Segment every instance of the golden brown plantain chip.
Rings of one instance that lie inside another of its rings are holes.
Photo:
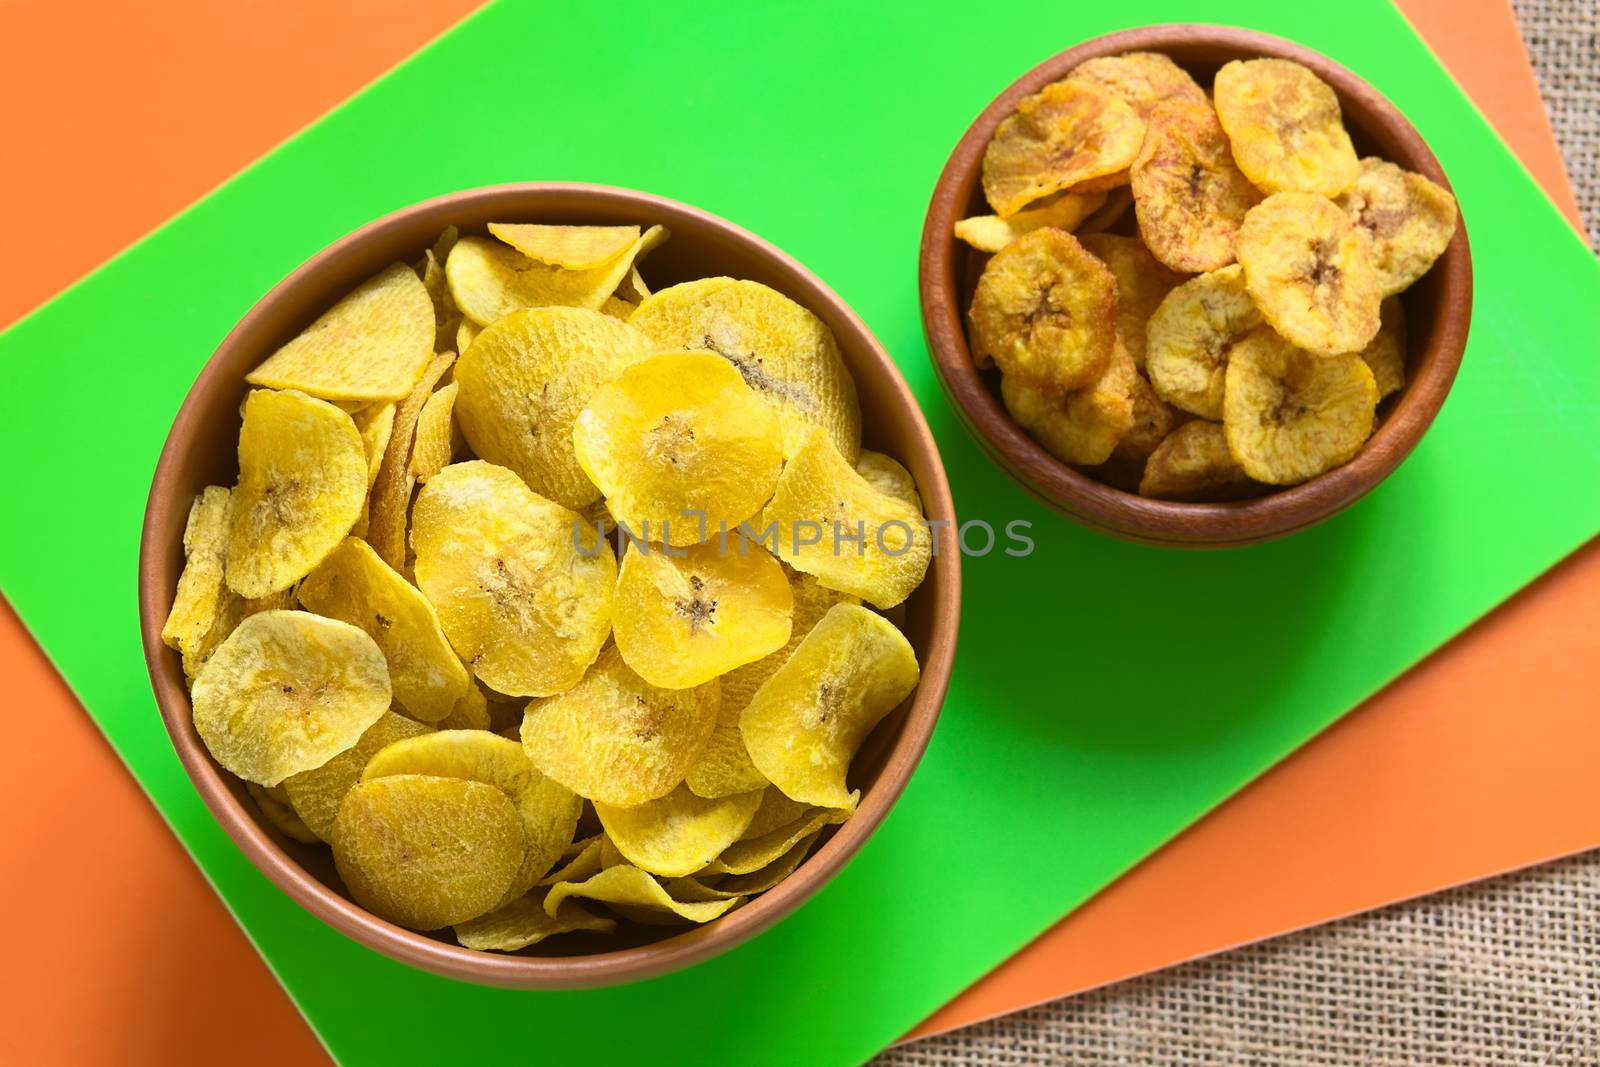
[[[1169,292],[1187,279],[1161,263],[1137,237],[1103,233],[1080,236],[1080,244],[1109,268],[1115,278],[1118,297],[1117,333],[1137,367],[1143,369],[1146,362],[1148,320]]]
[[[1217,73],[1213,88],[1217,115],[1230,140],[1235,162],[1255,186],[1269,194],[1292,191],[1335,197],[1354,185],[1360,167],[1342,120],[1339,102],[1334,90],[1303,65],[1284,59],[1232,60]]]
[[[1358,354],[1321,356],[1303,351],[1263,325],[1235,346],[1228,365],[1224,409],[1224,426],[1228,448],[1245,473],[1256,480],[1277,485],[1298,484],[1342,464],[1355,456],[1372,432],[1378,393],[1372,373]]]
[[[1024,234],[1043,227],[1051,227],[1071,232],[1106,202],[1107,192],[1066,192],[1056,194],[1018,211],[1008,218],[995,215],[975,216],[960,220],[954,224],[954,236],[980,251],[990,253],[998,252]]]
[[[1423,276],[1448,246],[1456,231],[1458,212],[1454,196],[1421,174],[1406,171],[1393,163],[1369,157],[1360,160],[1360,172],[1353,187],[1339,197],[1338,203],[1352,221],[1357,234],[1365,240],[1368,256],[1377,275],[1380,291],[1386,296],[1401,292]]]
[[[1203,105],[1159,106],[1149,115],[1144,143],[1131,168],[1131,185],[1140,234],[1155,258],[1176,271],[1199,272],[1215,270],[1234,262],[1234,238],[1245,215],[1262,197],[1235,164],[1227,137],[1210,106]]]
[[[1277,193],[1250,210],[1240,228],[1235,247],[1248,292],[1268,323],[1289,342],[1312,353],[1327,355],[1358,352],[1369,343],[1379,328],[1381,295],[1378,280],[1367,254],[1365,240],[1355,233],[1346,215],[1331,201],[1314,193]]]
[[[973,349],[980,363],[990,358],[1004,374],[1028,379],[1044,390],[1057,393],[1091,384],[1103,373],[1112,355],[1118,306],[1116,279],[1110,270],[1070,234],[1049,228],[1032,231],[992,257],[977,284],[970,315]]]
[[[1147,329],[1147,371],[1154,390],[1162,400],[1186,412],[1213,420],[1221,420],[1225,370],[1232,346],[1262,323],[1261,315],[1245,287],[1242,269],[1236,264],[1189,280],[1168,294],[1150,317]]]
[[[1081,82],[1056,82],[1019,102],[1017,112],[1002,121],[986,149],[982,166],[983,188],[988,201],[998,214],[1006,218],[1044,197],[1064,190],[1093,191],[1096,179],[1109,179],[1112,185],[1134,160],[1144,135],[1144,125],[1135,110],[1117,96],[1097,86]]]
[[[1405,310],[1397,296],[1385,297],[1381,307],[1379,332],[1360,354],[1373,374],[1380,400],[1401,390],[1406,382],[1407,332]]]
[[[1201,501],[1229,499],[1253,484],[1228,449],[1222,424],[1199,419],[1183,424],[1166,437],[1149,457],[1139,487],[1140,494],[1147,497],[1181,501]]]
[[[1170,102],[1209,106],[1205,92],[1188,73],[1165,54],[1150,52],[1129,52],[1121,55],[1091,58],[1073,68],[1067,75],[1066,81],[1092,85],[1108,91],[1130,105],[1145,120],[1158,105]]]
[[[1140,374],[1119,339],[1113,357],[1100,378],[1089,386],[1062,393],[1047,392],[1026,378],[1006,374],[1001,381],[1002,398],[1012,418],[1055,458],[1070,465],[1093,466],[1105,462],[1134,425],[1134,391]]]

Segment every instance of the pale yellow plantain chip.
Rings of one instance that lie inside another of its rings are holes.
[[[1338,203],[1353,222],[1357,234],[1363,238],[1382,293],[1386,296],[1401,292],[1423,276],[1448,246],[1457,228],[1458,208],[1452,194],[1422,175],[1405,170],[1393,163],[1368,156],[1360,161],[1360,172],[1353,187],[1338,198]]]
[[[881,492],[901,500],[920,514],[922,510],[922,502],[914,478],[906,468],[892,457],[880,452],[863,449],[855,464],[856,472]]]
[[[539,943],[552,936],[579,931],[609,933],[615,930],[616,922],[611,918],[593,915],[572,899],[562,902],[553,916],[546,912],[544,905],[545,893],[528,893],[493,911],[469,922],[454,925],[457,941],[464,947],[479,950],[514,952]]]
[[[1001,392],[1006,408],[1019,425],[1057,459],[1070,465],[1093,466],[1105,462],[1134,426],[1134,396],[1140,374],[1119,338],[1112,359],[1099,379],[1088,386],[1063,393],[1050,393],[1023,377],[1007,375],[1002,378]]]
[[[730,846],[714,861],[697,873],[703,877],[722,874],[738,876],[752,875],[770,866],[802,842],[812,838],[824,827],[844,822],[850,813],[845,809],[808,808],[799,817],[774,827],[759,835],[749,835]]]
[[[1096,86],[1113,94],[1134,108],[1141,118],[1147,119],[1155,108],[1165,103],[1183,103],[1208,106],[1209,102],[1204,91],[1190,75],[1165,54],[1149,52],[1131,52],[1120,55],[1090,58],[1068,72],[1066,81]]]
[[[519,309],[554,306],[580,307],[598,310],[632,269],[635,260],[663,242],[668,236],[664,227],[653,226],[617,256],[599,266],[582,270],[571,270],[534,261],[502,242],[480,237],[463,237],[452,250],[445,267],[453,299],[467,317],[485,328]]]
[[[1136,111],[1120,98],[1099,87],[1081,82],[1056,82],[1019,102],[1016,113],[1003,120],[986,149],[982,166],[982,183],[987,200],[999,215],[1006,218],[1040,199],[1063,190],[1094,191],[1093,180],[1109,178],[1114,185],[1132,162],[1144,137],[1144,125]]]
[[[306,844],[318,843],[321,839],[310,830],[289,804],[282,786],[269,789],[253,782],[246,782],[247,790],[268,823],[291,839]]]
[[[843,604],[832,607],[785,663],[761,686],[741,716],[741,729],[753,763],[779,789],[793,800],[836,809],[853,809],[857,795],[847,787],[846,775],[856,751],[875,725],[914,691],[920,675],[914,651],[901,633],[883,617],[863,607]]]
[[[1115,279],[1118,298],[1116,330],[1136,366],[1143,370],[1146,363],[1146,341],[1148,320],[1169,292],[1186,280],[1185,276],[1163,265],[1137,237],[1103,233],[1084,234],[1080,239],[1082,246],[1107,266]]]
[[[1372,341],[1359,353],[1372,372],[1381,400],[1401,390],[1406,383],[1407,329],[1404,307],[1397,296],[1385,297],[1381,305],[1379,330]]]
[[[715,540],[673,552],[659,546],[629,542],[619,571],[614,609],[614,636],[623,660],[649,684],[672,689],[692,688],[781,648],[789,638],[792,600],[789,584],[778,562],[765,549],[730,538],[725,545]]]
[[[460,392],[455,407],[466,440],[478,457],[512,469],[537,493],[569,508],[582,508],[599,498],[600,492],[584,473],[574,453],[573,426],[579,413],[600,387],[651,352],[650,342],[642,333],[599,312],[574,308],[543,308],[515,313],[485,330],[459,360],[454,376]]]
[[[581,682],[565,693],[528,705],[521,731],[522,744],[536,768],[586,799],[619,807],[636,806],[670,793],[684,778],[706,744],[717,719],[721,691],[715,679],[693,689],[671,690],[650,686],[625,664],[614,646],[606,648]]]
[[[521,825],[515,806],[502,790],[477,781],[418,775],[399,775],[360,782],[343,797],[331,834],[335,865],[356,903],[383,919],[416,930],[432,930],[476,919],[503,904],[520,867],[525,850]]]
[[[395,700],[411,717],[434,723],[446,717],[471,686],[470,677],[446,638],[434,608],[423,594],[379,558],[369,545],[355,538],[347,538],[300,585],[297,598],[308,610],[358,626],[378,644],[387,662]]]
[[[1292,344],[1317,354],[1330,355],[1361,351],[1372,339],[1380,325],[1381,290],[1366,251],[1367,242],[1355,232],[1346,215],[1331,201],[1314,193],[1277,193],[1250,210],[1239,230],[1236,249],[1246,288],[1267,322]]]
[[[629,863],[645,871],[665,877],[682,877],[704,867],[743,836],[762,800],[763,789],[714,799],[701,798],[682,785],[665,796],[634,807],[620,808],[597,802],[595,808],[608,837]]]
[[[300,392],[255,390],[246,399],[238,449],[240,476],[231,497],[225,577],[229,588],[244,598],[261,597],[287,588],[307,574],[342,540],[361,515],[367,492],[368,471],[362,439],[350,416],[333,405]]]
[[[412,475],[423,484],[451,462],[456,446],[456,431],[452,416],[459,386],[454,380],[434,392],[423,405],[416,422],[411,456],[409,461]]]
[[[178,582],[172,606],[162,631],[162,642],[187,658],[198,652],[215,623],[230,592],[224,580],[229,525],[228,518],[230,491],[225,487],[209,486],[196,496],[191,506],[183,537],[185,565]]]
[[[313,833],[323,840],[331,840],[332,827],[344,795],[359,781],[364,768],[374,754],[395,741],[429,732],[430,727],[388,710],[362,734],[354,746],[340,753],[320,766],[291,776],[283,782],[284,789],[295,812]]]
[[[368,465],[368,489],[376,482],[384,455],[394,427],[397,404],[391,401],[366,406],[352,413],[352,419],[361,435]]]
[[[641,237],[641,231],[638,225],[595,226],[490,223],[488,229],[493,236],[529,258],[541,263],[570,270],[586,270],[602,266],[620,256]]]
[[[1261,324],[1261,315],[1246,289],[1242,269],[1237,264],[1195,277],[1176,288],[1163,299],[1148,321],[1146,370],[1156,394],[1170,405],[1203,418],[1221,420],[1224,380],[1229,353],[1238,341]]]
[[[415,428],[421,412],[439,380],[450,370],[455,361],[454,353],[445,352],[434,357],[410,394],[397,408],[394,426],[375,482],[372,487],[368,529],[365,538],[384,562],[397,570],[403,570],[406,562],[406,535],[411,496],[416,481],[411,469],[411,454],[415,438]]]
[[[435,724],[438,729],[490,730],[492,723],[487,699],[480,686],[474,682],[469,685],[467,693],[455,704],[446,718]]]
[[[833,446],[825,434],[818,432],[788,462],[750,540],[762,539],[778,558],[797,570],[816,576],[824,586],[846,592],[886,610],[903,601],[922,582],[932,557],[932,534],[921,513],[904,500],[883,492],[860,475]]]
[[[1118,305],[1117,282],[1111,270],[1070,234],[1049,228],[1032,231],[992,257],[978,280],[970,312],[973,348],[980,364],[991,359],[1004,374],[1032,379],[1042,389],[1057,392],[1088,386],[1104,372],[1113,351]]]
[[[601,856],[605,842],[602,834],[590,838],[584,839],[576,852],[564,857],[565,862],[545,876],[538,884],[546,887],[562,881],[574,882],[586,880],[604,868]],[[581,843],[574,841],[574,847]]]
[[[652,295],[652,290],[646,283],[635,263],[628,276],[619,286],[618,295],[636,306]]]
[[[1372,373],[1358,353],[1323,357],[1297,348],[1267,327],[1260,327],[1234,347],[1227,372],[1224,425],[1228,449],[1247,475],[1261,482],[1286,486],[1306,481],[1353,458],[1372,432],[1378,392]]]
[[[628,322],[648,336],[658,350],[704,350],[714,352],[737,369],[747,385],[775,412],[781,425],[785,454],[791,454],[813,427],[826,430],[841,452],[853,460],[859,449],[861,416],[856,389],[831,330],[816,315],[777,291],[753,281],[719,277],[696,280],[667,288],[643,300]]]
[[[495,691],[514,696],[542,696],[560,692],[577,684],[610,632],[616,561],[593,541],[578,515],[533,493],[512,471],[480,460],[451,465],[429,480],[419,494],[414,508],[412,532],[417,584],[438,612],[446,636],[474,675]]]
[[[1338,98],[1333,89],[1300,63],[1278,58],[1229,61],[1216,75],[1213,86],[1216,113],[1230,141],[1235,162],[1252,183],[1267,194],[1295,191],[1333,197],[1354,185],[1359,169],[1356,155],[1343,124]]]
[[[750,841],[764,837],[780,829],[787,831],[791,824],[800,822],[826,809],[817,809],[811,805],[790,799],[782,791],[769,785],[765,790],[761,804],[741,840]],[[842,821],[844,812],[830,812],[839,817],[838,821]],[[703,873],[727,873],[707,871]]]
[[[460,353],[465,353],[479,334],[482,332],[482,328],[468,319],[463,318],[455,333],[456,351]]]
[[[1113,451],[1112,462],[1119,460],[1131,465],[1131,469],[1141,470],[1146,460],[1179,423],[1180,418],[1177,412],[1160,398],[1143,374],[1134,374],[1131,391],[1133,424]]]
[[[734,531],[770,498],[783,466],[783,439],[778,418],[729,361],[706,351],[659,354],[627,367],[618,377],[596,390],[573,424],[572,439],[578,464],[604,495],[613,516],[637,538],[680,546],[696,544],[724,529]]]
[[[620,913],[627,914],[624,909],[640,909],[651,912],[665,913],[696,923],[705,923],[719,917],[741,902],[742,898],[695,902],[682,902],[674,899],[650,873],[628,865],[611,866],[583,882],[562,882],[552,886],[545,900],[545,910],[552,915],[559,915],[561,904],[572,898],[597,900],[617,908]]]
[[[760,685],[786,661],[792,652],[834,603],[859,603],[856,597],[824,587],[816,577],[785,568],[793,605],[789,640],[783,647],[758,660],[734,669],[721,677],[721,704],[717,725],[702,754],[686,775],[687,786],[698,795],[713,798],[760,788],[768,783],[750,760],[739,726],[740,715]]]
[[[1262,196],[1239,169],[1232,156],[1229,141],[1210,106],[1158,106],[1148,117],[1146,137],[1129,173],[1139,231],[1154,257],[1173,270],[1188,272],[1213,271],[1234,262],[1234,238],[1247,212]]]
[[[519,742],[480,730],[443,730],[398,741],[375,753],[362,774],[363,781],[400,774],[418,774],[477,781],[500,788],[516,805],[522,825],[526,850],[519,871],[508,892],[507,902],[524,894],[549,872],[572,842],[583,804],[574,793],[535,770]]]
[[[692,877],[674,879],[668,882],[666,888],[675,899],[689,901],[722,899],[753,896],[773,888],[792,874],[806,858],[818,835],[814,833],[805,837],[777,858],[763,866],[746,874],[721,877],[713,888]]]
[[[975,249],[990,253],[998,252],[1024,234],[1043,227],[1052,227],[1071,232],[1106,203],[1107,192],[1067,192],[1060,193],[1022,209],[1007,218],[996,215],[975,216],[955,222],[954,235]]]
[[[290,588],[258,598],[245,598],[225,589],[219,600],[217,615],[202,639],[184,653],[183,662],[186,677],[191,684],[210,656],[244,619],[260,612],[293,608],[296,603],[294,590]]]
[[[298,336],[276,352],[245,377],[250,384],[275,389],[292,389],[328,400],[369,402],[398,400],[406,396],[433,353],[435,334],[434,308],[423,282],[408,265],[395,263],[342,299]]]
[[[1247,489],[1253,484],[1229,451],[1223,427],[1218,423],[1197,419],[1184,424],[1168,435],[1148,458],[1139,487],[1140,494],[1148,497],[1181,501],[1202,501],[1228,499]]]
[[[215,651],[197,677],[192,690],[194,727],[217,762],[241,779],[272,787],[291,775],[317,767],[356,744],[362,733],[382,716],[392,699],[388,674],[381,650],[364,632],[348,624],[297,611],[269,611],[250,616]]]

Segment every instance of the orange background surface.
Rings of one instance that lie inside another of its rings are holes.
[[[1587,674],[1600,653],[1600,546],[1592,544],[1190,830],[935,1016],[918,1032],[930,1032],[1386,902],[1600,844],[1600,783],[1591,768],[1600,737],[1600,699]],[[54,0],[0,1],[0,99],[6,99],[7,166],[0,167],[0,201],[11,205],[0,325],[14,321],[376,76],[475,6],[470,0],[169,2],[155,8]],[[208,885],[8,608],[0,612],[0,665],[13,732],[0,749],[0,808],[11,813],[12,836],[0,853],[0,909],[14,920],[0,974],[0,1062],[300,1064],[323,1058],[319,1045]],[[1570,218],[1577,212],[1507,4],[1409,0],[1400,5]]]

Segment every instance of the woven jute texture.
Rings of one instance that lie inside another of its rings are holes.
[[[1234,951],[895,1049],[873,1061],[880,1067],[1006,1067],[1041,1064],[1266,1067],[1491,1067],[1600,1067],[1600,851]],[[1600,240],[1600,1],[1516,0],[1515,7],[1592,242]]]

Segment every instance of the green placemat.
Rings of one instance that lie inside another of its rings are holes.
[[[0,338],[0,447],[11,457],[0,541],[0,584],[336,1055],[350,1063],[538,1058],[550,1062],[841,1064],[864,1059],[1213,806],[1582,542],[1600,526],[1600,446],[1591,429],[1600,392],[1600,267],[1392,7],[1377,0],[1341,4],[1140,2],[1103,6],[1022,0],[1003,6],[941,3],[593,7],[574,3],[502,3],[485,10]],[[174,758],[150,698],[137,641],[134,568],[143,497],[170,419],[208,352],[263,291],[318,248],[372,217],[427,196],[481,184],[540,178],[630,185],[697,204],[760,233],[799,257],[850,301],[898,360],[940,438],[962,517],[1033,521],[1036,554],[968,560],[961,653],[940,730],[902,802],[858,859],[796,916],[727,956],[676,975],[628,987],[563,995],[484,989],[416,973],[351,943],[310,917],[256,873],[210,819]],[[1477,312],[1462,377],[1432,432],[1401,470],[1360,505],[1316,530],[1262,548],[1196,555],[1133,547],[1092,535],[1038,508],[989,466],[957,424],[931,377],[918,319],[914,272],[922,217],[935,175],[971,116],[1023,69],[1078,40],[1133,24],[1188,19],[1244,24],[1307,42],[1365,75],[1402,108],[1430,140],[1460,195],[1477,262]]]

